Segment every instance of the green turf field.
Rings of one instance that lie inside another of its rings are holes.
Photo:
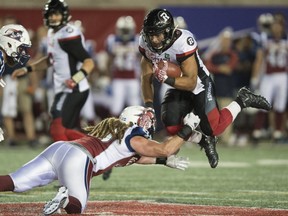
[[[211,169],[204,153],[195,146],[184,146],[179,153],[181,155],[189,156],[191,161],[191,166],[184,172],[168,168],[158,165],[154,166],[146,165],[133,165],[129,167],[114,169],[110,179],[107,181],[103,181],[101,176],[93,178],[90,195],[90,201],[95,200],[142,200],[177,203],[182,203],[202,205],[216,205],[235,206],[275,208],[288,209],[288,144],[280,144],[262,143],[257,148],[247,147],[224,147],[218,146],[218,152],[220,156],[220,161],[217,169]],[[33,150],[23,147],[15,148],[11,149],[0,145],[0,174],[5,174],[14,170],[38,154],[43,149]],[[28,192],[17,194],[8,192],[0,194],[0,203],[5,202],[40,202],[49,200],[57,193],[57,182],[48,186],[34,189]]]

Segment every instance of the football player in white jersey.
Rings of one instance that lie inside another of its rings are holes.
[[[265,96],[270,103],[273,103],[274,120],[272,137],[275,142],[283,142],[285,132],[284,128],[285,114],[287,104],[288,88],[288,36],[285,30],[285,25],[280,21],[272,17],[273,21],[270,26],[270,30],[266,37],[262,36],[261,45],[257,51],[257,54],[252,74],[251,83],[258,84],[260,93]],[[263,136],[263,127],[265,124],[265,119],[269,119],[267,112],[259,111],[257,114],[253,132],[252,135],[253,141],[257,143]]]
[[[20,76],[29,72],[36,71],[46,70],[49,66],[53,66],[53,76],[55,97],[50,111],[53,119],[50,125],[50,134],[54,141],[61,140],[74,140],[85,135],[79,131],[75,130],[79,118],[80,112],[87,99],[90,89],[86,76],[91,73],[94,67],[94,62],[84,47],[84,37],[80,29],[75,26],[68,23],[70,17],[68,6],[65,1],[59,0],[49,0],[44,7],[44,21],[47,27],[49,27],[47,38],[48,46],[48,55],[42,58],[28,66],[14,71],[12,77]],[[79,62],[83,62],[81,68],[77,67]]]
[[[150,138],[155,126],[155,118],[153,113],[150,108],[145,108],[141,106],[132,106],[126,108],[122,113],[120,118],[107,118],[95,126],[90,126],[84,129],[89,133],[88,136],[72,141],[59,141],[54,143],[47,148],[35,158],[16,171],[8,175],[4,175],[0,176],[0,191],[6,191],[21,192],[29,190],[35,187],[44,186],[58,179],[61,186],[56,196],[50,201],[45,204],[43,211],[44,215],[48,215],[52,214],[62,207],[70,214],[78,214],[83,212],[86,206],[89,194],[91,178],[101,174],[106,170],[112,167],[121,167],[130,165],[134,163],[143,164],[161,164],[171,168],[185,170],[189,164],[188,158],[174,155],[190,136],[192,132],[198,125],[200,121],[199,117],[191,113],[187,114],[184,119],[184,127],[174,136],[160,144]]]
[[[5,71],[5,62],[8,66],[12,67],[19,63],[24,64],[23,60],[28,61],[30,57],[27,52],[27,48],[31,47],[31,42],[30,37],[27,30],[21,25],[15,24],[7,24],[9,25],[4,25],[0,30],[0,85],[1,87],[5,87],[6,83],[5,82],[2,78],[3,74]],[[0,141],[4,140],[3,132],[1,128],[0,129]]]
[[[106,44],[106,51],[109,57],[107,69],[111,77],[112,97],[113,104],[110,108],[111,115],[117,117],[119,116],[126,103],[127,106],[136,105],[141,105],[140,86],[140,55],[138,49],[139,34],[136,34],[136,25],[133,17],[129,16],[122,16],[117,19],[115,26],[115,34],[111,34],[107,37]]]
[[[203,134],[199,133],[194,137],[194,141],[204,148],[211,167],[214,168],[218,165],[218,156],[215,145],[216,145],[215,137],[223,132],[227,126],[231,124],[242,109],[248,107],[253,107],[267,110],[271,110],[271,105],[263,97],[253,94],[251,91],[244,87],[239,90],[236,100],[226,107],[221,110],[219,110],[215,96],[214,85],[209,72],[203,63],[199,55],[197,43],[193,35],[189,30],[179,29],[175,28],[173,17],[170,12],[165,9],[154,9],[147,14],[144,20],[142,32],[139,42],[139,50],[143,56],[141,62],[142,73],[141,77],[143,98],[146,106],[153,107],[153,99],[152,76],[155,76],[159,82],[167,84],[174,88],[167,90],[161,109],[162,119],[167,131],[172,135],[177,133],[181,129],[183,124],[182,120],[184,116],[192,111],[201,118],[200,128]],[[179,65],[182,72],[182,76],[176,78],[168,77],[166,71],[158,68],[156,64],[161,60],[170,61]]]

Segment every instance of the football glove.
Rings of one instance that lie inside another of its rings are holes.
[[[174,155],[175,154],[171,155],[167,158],[166,165],[168,167],[178,169],[183,171],[188,168],[189,164],[190,164],[189,159],[188,157],[185,157]]]
[[[162,69],[159,69],[159,68],[156,63],[154,64],[153,65],[153,72],[156,78],[159,82],[164,83],[167,78],[168,78],[167,74],[166,70],[167,72],[168,67],[168,63],[166,61],[166,65],[165,63]]]

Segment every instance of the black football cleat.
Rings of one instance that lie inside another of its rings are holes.
[[[252,92],[247,88],[246,87],[242,87],[238,92],[237,97],[238,98],[242,101],[244,108],[250,107],[267,110],[267,111],[271,110],[272,107],[270,103],[262,96],[261,95],[257,95]]]
[[[216,168],[218,164],[219,158],[218,154],[216,150],[216,144],[218,140],[218,138],[214,136],[205,136],[204,134],[202,135],[206,137],[205,138],[201,140],[199,144],[202,150],[203,149],[204,149],[210,165],[212,169],[213,168]]]
[[[105,181],[109,179],[112,172],[112,168],[106,171],[102,174],[102,179]]]

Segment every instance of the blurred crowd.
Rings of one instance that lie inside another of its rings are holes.
[[[273,112],[269,113],[262,111],[257,112],[253,109],[247,109],[239,115],[237,121],[221,135],[219,143],[228,146],[243,146],[251,143],[256,146],[260,141],[267,140],[277,143],[288,143],[287,134],[288,123],[287,116],[288,106],[287,102],[288,82],[288,45],[286,20],[283,14],[273,14],[268,13],[260,15],[257,20],[258,30],[236,33],[230,26],[224,29],[207,45],[198,47],[207,67],[213,76],[216,88],[216,93],[219,103],[219,107],[224,107],[232,101],[239,89],[243,86],[247,86],[265,96],[273,106]],[[118,117],[124,107],[131,105],[142,105],[140,86],[140,55],[138,49],[138,42],[139,32],[136,32],[136,24],[132,16],[120,16],[115,23],[115,32],[108,35],[105,45],[105,50],[96,52],[97,41],[91,40],[86,40],[86,48],[95,62],[96,67],[89,78],[92,91],[82,110],[79,122],[79,127],[96,123],[109,116]],[[49,128],[49,111],[54,97],[52,72],[51,68],[44,72],[33,73],[16,80],[11,80],[11,74],[15,68],[6,69],[4,78],[7,84],[6,88],[0,88],[1,102],[1,126],[5,131],[6,138],[4,142],[9,146],[17,146],[26,141],[32,148],[50,143]],[[29,30],[33,46],[30,50],[31,59],[28,61],[32,62],[47,54],[47,30],[46,26],[41,26],[35,31]],[[159,83],[155,79],[153,87],[161,89],[155,99],[159,106],[155,106],[157,121],[157,131],[164,134],[160,116],[160,104],[168,85]],[[1,17],[0,26],[19,22],[15,17],[11,16]],[[174,17],[176,26],[184,29],[189,28],[183,17]],[[80,28],[85,35],[85,25],[79,20],[72,20],[71,23]]]

